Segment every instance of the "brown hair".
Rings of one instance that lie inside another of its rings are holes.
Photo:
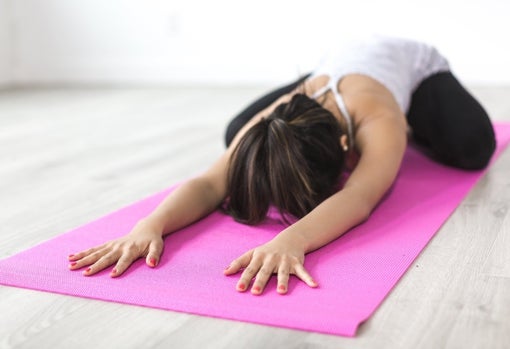
[[[289,214],[301,218],[334,192],[344,165],[344,154],[341,148],[339,139],[342,133],[339,123],[331,113],[314,100],[303,94],[295,94],[289,103],[279,105],[269,117],[263,119],[248,130],[237,145],[231,157],[228,173],[226,211],[237,221],[248,224],[256,224],[265,219],[270,205],[276,206],[285,222],[289,223],[285,215]]]

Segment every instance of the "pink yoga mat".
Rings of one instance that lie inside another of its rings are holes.
[[[171,189],[145,199],[0,262],[0,284],[90,298],[282,327],[354,337],[358,325],[372,314],[420,252],[484,172],[467,172],[446,167],[431,161],[415,150],[409,147],[397,181],[389,194],[366,223],[357,227],[339,239],[306,257],[305,265],[320,285],[318,289],[312,289],[293,277],[289,284],[289,293],[283,296],[276,293],[274,277],[262,296],[254,296],[249,293],[238,293],[234,288],[239,276],[225,276],[221,273],[231,260],[247,250],[267,241],[282,229],[282,225],[274,218],[257,227],[245,226],[234,222],[229,216],[216,212],[199,222],[168,237],[165,241],[165,252],[159,266],[154,269],[148,268],[141,259],[121,278],[111,279],[106,271],[91,277],[84,277],[80,272],[68,271],[67,255],[104,242],[127,233],[137,220],[146,215],[160,202]],[[497,124],[498,154],[502,151],[510,139],[510,124]]]

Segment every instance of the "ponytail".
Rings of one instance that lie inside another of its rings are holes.
[[[296,94],[289,103],[278,106],[272,114],[250,128],[242,138],[232,154],[227,179],[227,196],[226,211],[238,221],[247,224],[255,224],[264,220],[270,205],[275,205],[285,222],[287,213],[300,219],[326,198],[332,194],[338,181],[344,160],[339,140],[342,133],[338,122],[330,112],[322,107],[315,101],[302,94]]]

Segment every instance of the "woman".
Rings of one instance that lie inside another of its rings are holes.
[[[259,99],[235,118],[227,128],[227,151],[203,174],[190,180],[171,193],[150,215],[138,222],[131,232],[124,237],[70,256],[70,270],[87,267],[83,273],[88,276],[113,265],[111,277],[119,277],[137,258],[144,257],[151,268],[156,266],[163,250],[163,237],[203,217],[221,206],[239,222],[255,224],[264,219],[271,205],[275,206],[289,225],[270,241],[247,252],[234,260],[224,271],[227,276],[242,271],[236,289],[242,292],[250,289],[252,294],[261,294],[271,276],[277,274],[277,292],[286,294],[289,275],[294,274],[310,287],[317,287],[316,283],[304,267],[305,255],[335,240],[351,228],[367,219],[396,178],[406,146],[409,128],[414,139],[428,154],[444,164],[465,169],[480,169],[486,166],[495,148],[494,132],[486,112],[452,75],[447,62],[433,47],[413,41],[393,38],[373,38],[366,41],[354,42],[329,55],[314,72]],[[351,173],[341,188],[338,183],[344,169]]]

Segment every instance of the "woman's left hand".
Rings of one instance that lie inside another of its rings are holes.
[[[281,294],[287,293],[288,287],[288,282],[290,275],[295,275],[310,287],[317,287],[318,285],[304,267],[304,259],[305,255],[304,250],[295,244],[289,239],[278,236],[269,242],[254,249],[250,250],[231,262],[230,266],[224,270],[224,275],[232,275],[244,268],[241,276],[236,286],[237,291],[243,292],[248,289],[252,280],[255,279],[251,288],[251,293],[255,295],[261,294],[272,275],[277,273],[277,292]]]

